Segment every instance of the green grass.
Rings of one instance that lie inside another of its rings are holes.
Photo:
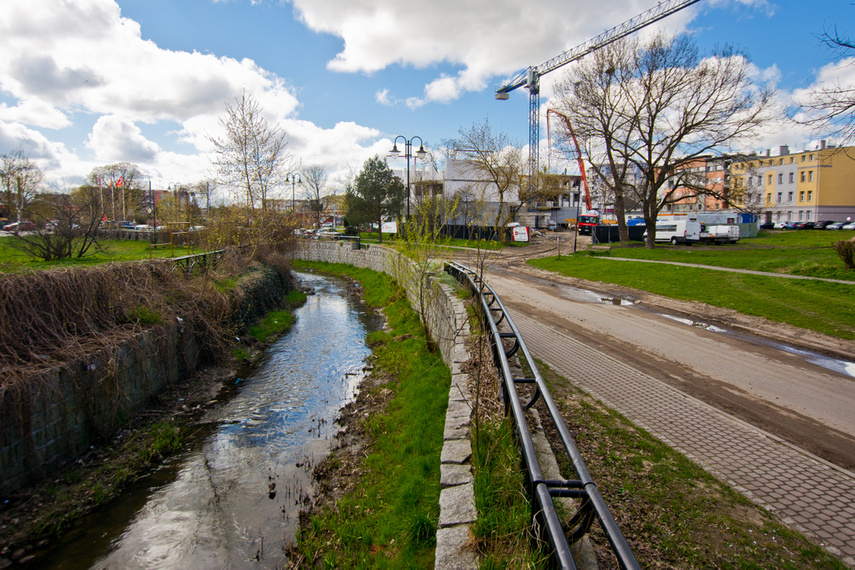
[[[0,273],[14,273],[65,267],[92,266],[117,261],[132,261],[144,259],[149,259],[149,243],[145,241],[113,240],[104,240],[100,242],[105,251],[99,252],[93,249],[91,253],[80,259],[73,258],[47,262],[31,258],[22,252],[14,248],[10,244],[15,238],[11,236],[0,236]],[[170,247],[161,247],[152,251],[152,258],[169,258],[171,253]],[[176,257],[187,255],[187,248],[175,246],[174,253]],[[202,253],[199,249],[191,246],[190,254]]]
[[[541,258],[528,261],[533,266],[569,276],[630,287],[677,299],[700,301],[714,306],[732,309],[744,314],[757,316],[845,339],[855,339],[855,285],[808,280],[789,279],[718,271],[698,268],[603,259],[599,257],[578,254],[573,256]]]
[[[286,308],[279,311],[272,311],[266,314],[262,320],[250,328],[250,334],[262,343],[266,343],[288,331],[293,325],[296,319],[293,313],[293,308],[300,306],[306,302],[306,295],[303,291],[292,290],[286,296]]]
[[[478,441],[474,444],[473,465],[475,471],[474,484],[475,500],[479,517],[471,529],[478,543],[482,568],[536,568],[547,567],[548,552],[533,547],[533,538],[531,530],[531,511],[525,489],[525,477],[514,433],[513,420],[507,417],[499,421],[495,420],[484,422],[480,428]]]
[[[385,412],[363,419],[364,426],[373,439],[373,444],[369,446],[355,490],[340,498],[335,507],[313,517],[309,526],[300,529],[297,548],[314,565],[330,568],[366,568],[431,567],[433,562],[438,514],[440,458],[450,378],[450,373],[438,354],[427,351],[423,327],[396,283],[385,275],[347,265],[295,261],[294,268],[313,269],[355,279],[361,283],[365,302],[371,306],[384,308],[387,324],[386,329],[369,334],[368,342],[372,345],[375,374],[389,375],[390,379],[380,386],[362,389],[391,392],[391,399]]]
[[[613,245],[611,256],[637,259],[681,262],[778,273],[784,273],[855,281],[855,272],[847,270],[840,258],[830,245],[834,242],[853,238],[855,231],[844,231],[804,230],[785,232],[761,232],[760,237],[744,239],[733,245],[711,247],[659,246],[651,250],[636,245],[628,246]]]
[[[798,533],[779,523],[771,514],[757,506],[681,454],[614,411],[608,409],[541,363],[537,364],[557,402],[590,472],[641,567],[722,568],[843,568],[842,563]],[[559,454],[558,459],[565,476],[574,474],[567,455]],[[605,545],[605,538],[595,522],[592,538],[595,544]]]
[[[436,245],[439,247],[461,247],[474,249],[491,250],[500,250],[504,247],[509,246],[518,247],[527,245],[525,244],[511,242],[507,244],[503,244],[497,241],[481,240],[444,239]],[[376,232],[361,232],[360,236],[362,243],[379,243],[379,237]],[[383,244],[396,245],[405,241],[394,238],[391,234],[383,234]]]

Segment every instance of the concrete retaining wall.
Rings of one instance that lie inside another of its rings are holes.
[[[0,498],[33,483],[78,457],[96,441],[114,434],[123,421],[138,413],[152,397],[166,386],[185,379],[204,364],[200,336],[189,324],[177,320],[140,333],[116,348],[105,349],[36,375],[28,383],[24,395],[0,390]],[[249,312],[259,316],[272,309],[285,296],[287,283],[272,268],[255,282],[236,309],[238,320],[247,319]]]

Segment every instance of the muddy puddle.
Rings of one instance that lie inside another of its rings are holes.
[[[200,419],[187,450],[104,509],[86,519],[49,552],[33,560],[31,567],[59,569],[108,568],[280,568],[286,561],[283,549],[294,537],[299,510],[312,492],[311,469],[328,453],[338,410],[355,395],[369,351],[365,343],[365,335],[382,323],[349,294],[344,281],[300,272],[297,277],[316,291],[298,311],[294,328],[270,348],[261,366],[249,377],[240,379],[227,399]]]

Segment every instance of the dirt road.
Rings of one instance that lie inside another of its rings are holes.
[[[524,263],[525,259],[555,252],[553,240],[522,250],[512,249],[487,261],[487,281],[496,289],[507,308],[534,319],[617,360],[846,469],[855,470],[855,379],[844,371],[845,361],[855,362],[855,344],[696,303],[679,302],[620,287],[586,283],[533,269]],[[823,361],[836,370],[818,365],[793,347],[808,348],[844,361]]]

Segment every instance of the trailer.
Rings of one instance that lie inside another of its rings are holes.
[[[700,242],[707,245],[712,244],[719,245],[738,242],[740,238],[740,228],[736,225],[710,225],[701,223]]]

